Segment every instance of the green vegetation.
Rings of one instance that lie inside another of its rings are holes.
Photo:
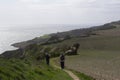
[[[28,61],[16,59],[8,59],[10,60],[4,59],[0,59],[0,80],[57,80],[55,79],[60,80],[72,80],[68,74],[67,74],[63,71],[61,70],[55,69],[52,67],[48,66],[43,62],[45,61],[40,62],[40,64],[36,65],[38,64],[34,64]]]
[[[80,80],[95,80],[95,79],[91,77],[86,75],[83,73],[82,73],[75,71],[71,70],[74,74],[78,76]]]
[[[40,37],[42,38],[50,38],[50,35],[46,34],[42,36]]]

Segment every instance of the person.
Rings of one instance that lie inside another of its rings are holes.
[[[63,55],[62,53],[60,56],[60,61],[61,69],[64,69],[65,57],[64,53]]]
[[[45,56],[46,60],[46,64],[49,65],[50,61],[50,57],[49,53],[46,53]]]

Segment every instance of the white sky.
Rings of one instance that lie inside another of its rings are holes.
[[[26,24],[30,25],[39,24],[91,24],[104,23],[112,21],[119,20],[120,18],[120,0],[0,0],[0,25],[22,25]]]

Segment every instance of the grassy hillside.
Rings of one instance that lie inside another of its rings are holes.
[[[29,46],[25,48],[23,49],[25,50],[20,49],[13,51],[8,51],[1,55],[0,62],[0,80],[57,80],[55,79],[60,80],[73,80],[68,74],[61,70],[53,68],[51,65],[49,66],[46,65],[44,57],[44,54],[42,50],[49,50],[39,45],[34,44]]]
[[[66,64],[67,68],[72,69],[78,72],[74,72],[80,77],[82,76],[81,80],[86,74],[88,79],[89,80],[93,80],[88,76],[90,76],[97,79],[98,80],[104,79],[107,80],[111,80],[120,79],[119,74],[120,76],[120,69],[119,71],[120,63],[119,65],[120,57],[120,43],[119,45],[120,37],[120,22],[115,22],[107,24],[106,24],[102,26],[95,27],[87,29],[83,29],[82,33],[86,34],[81,36],[81,33],[78,32],[82,30],[81,29],[60,33],[58,33],[49,39],[53,41],[50,41],[44,44],[37,44],[39,43],[39,39],[37,39],[37,43],[36,45],[36,40],[35,38],[33,42],[32,40],[29,41],[33,43],[35,40],[35,44],[31,44],[21,49],[20,49],[13,51],[8,51],[0,55],[0,80],[39,80],[37,79],[46,80],[71,80],[71,78],[65,73],[63,71],[57,70],[51,67],[46,66],[43,60],[44,60],[44,54],[45,52],[49,52],[51,55],[51,57],[56,57],[60,55],[60,53],[65,51],[69,48],[75,43],[79,43],[80,45],[80,47],[78,51],[79,55],[75,56],[67,57],[66,60]],[[56,35],[59,35],[61,38],[61,33],[62,35],[62,37],[67,35],[69,33],[71,34],[73,33],[74,37],[69,37],[67,36],[67,39],[62,39],[57,36]],[[83,76],[81,73],[84,73]],[[79,72],[81,72],[80,73],[76,73]],[[82,79],[85,80],[85,79],[86,78]],[[90,31],[90,36],[89,34]],[[79,35],[80,33],[80,37]],[[86,35],[87,33],[87,37]]]
[[[47,66],[46,65],[44,62],[45,61],[35,64],[34,64],[29,61],[22,60],[16,59],[8,59],[10,60],[4,59],[0,59],[0,80],[57,80],[55,79],[60,80],[72,80],[68,74],[67,74],[61,70],[54,69],[53,67]]]
[[[80,47],[78,52],[80,54],[76,56],[67,57],[66,60],[66,66],[71,69],[84,73],[93,77],[97,79],[98,80],[103,80],[101,79],[110,80],[115,80],[120,79],[120,69],[119,71],[120,63],[120,31],[120,25],[116,24],[115,25],[117,28],[112,29],[104,30],[95,31],[94,33],[98,34],[97,35],[93,35],[89,37],[79,38],[73,38],[69,40],[64,41],[60,43],[48,45],[48,46],[53,47],[63,47],[70,46],[75,43],[80,43],[81,46]]]
[[[120,33],[119,35],[120,31],[120,28],[119,27],[117,28],[106,30],[95,31],[94,33],[98,34],[96,35],[91,35],[90,37],[78,38],[80,37],[70,39],[62,42],[60,43],[49,45],[50,46],[55,47],[56,46],[60,46],[60,47],[64,45],[69,45],[69,46],[75,43],[80,43],[81,47],[80,45],[80,50],[87,49],[87,50],[90,49],[91,51],[91,49],[95,50],[93,49],[98,50],[110,50],[114,51],[112,50],[117,51],[115,50],[119,51],[120,49],[119,40],[120,42]]]

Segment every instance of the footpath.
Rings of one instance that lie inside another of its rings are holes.
[[[62,69],[72,78],[74,79],[72,80],[81,80],[71,71],[66,69]],[[55,65],[54,60],[55,59],[52,59],[53,67],[58,68],[56,69],[61,69],[59,66]]]

